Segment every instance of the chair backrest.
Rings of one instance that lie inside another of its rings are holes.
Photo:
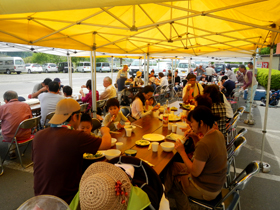
[[[19,129],[31,129],[37,127],[38,127],[38,126],[40,122],[40,118],[41,118],[39,115],[38,117],[30,118],[25,120],[20,123],[15,133],[14,137],[16,137],[17,133]]]
[[[238,133],[238,135],[243,136],[247,133],[247,129],[246,128],[242,128]]]
[[[154,92],[156,94],[160,94],[162,87],[161,86],[157,86]]]
[[[229,192],[216,204],[214,210],[217,207],[221,206],[222,203],[231,195],[235,192],[238,191],[243,190],[252,177],[259,173],[260,169],[259,165],[257,161],[254,161],[247,165],[247,166],[231,183],[229,186]]]
[[[45,119],[44,125],[45,125],[46,128],[47,126],[48,121],[52,118],[55,113],[56,112],[52,112],[48,113]]]
[[[130,109],[126,107],[122,107],[121,110],[121,111],[126,118],[129,114],[130,116]]]
[[[80,110],[81,112],[85,112],[88,106],[88,103],[85,103],[80,105]]]
[[[239,115],[242,116],[245,110],[245,108],[246,107],[242,106],[240,107],[235,111],[241,114]]]
[[[242,136],[242,134],[238,134],[227,146],[228,155],[228,159],[232,157],[230,156],[236,156],[238,155],[240,151],[242,146],[246,144],[247,141],[245,137]],[[231,148],[235,148],[234,150]],[[235,149],[240,148],[237,150]],[[236,155],[234,154],[237,153]]]
[[[93,131],[100,128],[101,127],[101,123],[98,119],[94,118],[92,118],[92,131]]]

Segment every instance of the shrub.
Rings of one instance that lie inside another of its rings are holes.
[[[269,69],[265,68],[258,68],[257,80],[259,83],[261,85],[266,88],[267,88],[268,81],[268,77]],[[280,89],[280,71],[278,70],[272,69],[271,76],[271,84],[270,89]]]

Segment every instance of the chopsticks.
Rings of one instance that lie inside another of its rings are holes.
[[[121,132],[110,131],[110,133],[115,134],[121,134]]]
[[[130,124],[136,126],[140,128],[144,128],[142,126],[135,124]]]

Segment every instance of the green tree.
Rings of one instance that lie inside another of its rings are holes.
[[[266,48],[262,48],[259,53],[260,55],[265,54],[270,54],[270,48],[268,47],[264,47]],[[276,52],[276,45],[274,45],[273,48],[273,54],[277,53]]]

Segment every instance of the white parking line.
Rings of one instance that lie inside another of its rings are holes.
[[[280,181],[280,176],[274,175],[268,173],[264,173],[260,171],[255,177],[266,179],[276,181]],[[244,169],[236,168],[236,170],[237,174],[241,173],[243,170]],[[233,172],[233,168],[231,166],[231,172]]]

